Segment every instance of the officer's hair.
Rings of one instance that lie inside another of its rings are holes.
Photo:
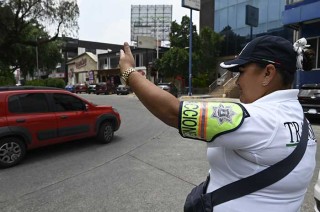
[[[283,83],[283,85],[288,86],[292,85],[296,71],[297,70],[288,70],[284,67],[280,66],[275,66],[277,71],[280,75]],[[315,52],[311,49],[308,49],[303,52],[303,60],[302,64],[303,68],[303,71],[311,71],[314,65],[315,56]],[[257,65],[261,68],[265,68],[268,64],[269,63],[258,63]]]

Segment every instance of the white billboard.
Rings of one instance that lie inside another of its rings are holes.
[[[154,37],[144,36],[137,36],[137,47],[141,48],[154,49],[156,48],[156,39]]]
[[[200,11],[201,5],[201,0],[182,0],[182,7],[184,7],[192,9],[199,11]]]
[[[152,37],[160,41],[169,41],[169,33],[171,32],[172,12],[172,5],[131,5],[131,41],[137,41],[138,36],[145,36]]]

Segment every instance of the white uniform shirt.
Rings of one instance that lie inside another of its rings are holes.
[[[220,130],[214,133],[211,140],[208,136],[193,135],[183,132],[183,124],[180,123],[180,133],[185,137],[191,137],[208,141],[208,146],[207,155],[210,166],[210,181],[207,192],[210,192],[235,181],[254,174],[278,162],[288,156],[294,149],[299,141],[302,132],[303,116],[302,108],[297,99],[298,90],[287,90],[277,91],[265,96],[250,104],[241,104],[243,110],[242,119],[238,117],[238,121],[232,129]],[[273,212],[294,212],[299,211],[315,168],[316,140],[312,129],[309,123],[309,139],[306,151],[302,159],[295,169],[288,175],[276,183],[261,190],[237,199],[229,201],[214,207],[214,212],[246,212],[250,211]],[[201,123],[205,123],[207,132],[217,128],[225,122],[233,123],[232,119],[227,119],[237,113],[231,110],[219,112],[214,111],[212,114],[208,113],[205,122],[201,119]],[[210,119],[220,119],[218,124],[210,123]],[[182,101],[180,111],[183,121],[183,108],[184,103]],[[219,103],[221,108],[227,108],[224,103]]]

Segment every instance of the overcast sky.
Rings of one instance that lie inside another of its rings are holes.
[[[78,0],[79,10],[80,8],[79,27],[79,39],[81,40],[117,44],[122,44],[126,41],[130,42],[130,32],[131,10],[131,5],[172,5],[172,21],[177,21],[180,25],[181,19],[184,15],[190,16],[190,9],[181,7],[181,0],[110,0]],[[192,16],[193,24],[197,25],[197,30],[199,27],[199,12],[194,10],[193,9]]]

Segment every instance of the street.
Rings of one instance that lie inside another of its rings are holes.
[[[156,118],[148,111],[144,107],[134,95],[121,96],[109,95],[80,94],[80,96],[98,104],[106,104],[114,106],[120,113],[122,120],[122,124],[120,128],[115,134],[114,140],[109,144],[103,145],[98,143],[93,139],[82,140],[29,151],[24,161],[17,166],[7,169],[0,170],[0,207],[2,212],[33,212],[37,211],[41,212],[102,211],[106,212],[129,211],[183,211],[183,205],[187,195],[193,187],[205,179],[208,172],[208,163],[206,159],[206,143],[188,139],[182,139],[177,130],[169,127]],[[319,168],[318,163],[314,176],[307,193],[301,212],[311,212],[314,204],[313,189]],[[316,137],[320,139],[320,124],[313,124]],[[319,154],[317,154],[317,161],[320,161]]]

